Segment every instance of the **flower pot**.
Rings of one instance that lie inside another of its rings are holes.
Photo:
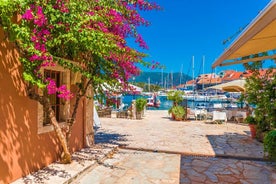
[[[136,119],[141,120],[142,118],[142,112],[136,112]]]
[[[172,118],[170,119],[175,120],[175,116],[172,112],[171,117]]]
[[[181,121],[184,119],[181,117],[177,117],[173,112],[172,114],[172,120]]]
[[[184,118],[175,117],[175,120],[178,121],[182,121],[183,119]]]
[[[249,124],[249,126],[251,134],[251,138],[255,138],[256,136],[256,125],[252,124]]]

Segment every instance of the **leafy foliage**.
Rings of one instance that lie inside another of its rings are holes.
[[[173,106],[171,109],[171,113],[173,114],[176,119],[183,119],[185,115],[185,109],[181,106]]]
[[[184,92],[182,91],[172,91],[168,92],[168,94],[167,99],[173,101],[173,104],[176,105],[184,99],[183,94],[184,96]]]
[[[264,140],[264,150],[269,153],[268,154],[269,158],[273,159],[272,160],[276,161],[276,130],[272,130],[266,134]]]
[[[129,1],[121,0],[98,0],[94,1],[78,0],[0,0],[0,25],[5,31],[6,38],[14,42],[20,54],[20,60],[23,67],[23,76],[27,83],[28,96],[43,105],[47,115],[52,115],[51,124],[53,125],[64,152],[62,162],[67,163],[71,162],[71,157],[68,146],[79,103],[81,98],[86,96],[89,86],[93,87],[95,93],[100,93],[104,94],[107,89],[112,95],[112,90],[125,89],[129,78],[134,75],[138,75],[140,71],[137,65],[141,64],[149,67],[156,68],[159,64],[155,62],[151,63],[144,60],[146,54],[128,46],[125,38],[133,37],[140,47],[147,49],[147,45],[136,29],[140,26],[146,26],[150,23],[140,16],[139,11],[147,10],[160,9],[155,3],[151,3],[145,0],[133,0]],[[73,97],[73,93],[67,89],[65,85],[58,86],[54,80],[45,77],[43,70],[51,68],[58,66],[68,70],[72,73],[79,74],[81,79],[77,84],[76,96],[71,115],[64,133],[54,117],[54,112],[46,94],[57,94],[58,97],[67,100]],[[34,88],[41,88],[44,95],[39,95]]]
[[[276,71],[272,69],[269,69],[262,73],[265,73],[263,74],[259,73],[262,71],[257,68],[253,68],[253,70],[249,70],[252,72],[252,76],[246,79],[246,92],[244,96],[244,98],[248,103],[256,105],[255,112],[255,119],[259,122],[258,124],[258,128],[262,131],[270,130],[272,128],[270,127],[275,127],[276,117]]]
[[[136,99],[136,108],[137,112],[139,112],[143,111],[146,106],[147,102],[148,101],[144,98],[140,98]]]
[[[247,116],[244,120],[245,123],[252,124],[254,125],[258,123],[257,122],[253,116],[249,115],[250,116]]]
[[[126,87],[127,80],[132,76],[140,73],[137,63],[151,67],[158,67],[158,63],[154,62],[152,63],[144,61],[145,54],[129,47],[126,42],[126,37],[134,37],[137,43],[143,48],[147,48],[146,44],[136,28],[140,26],[150,24],[138,14],[140,10],[150,10],[160,8],[154,3],[150,3],[144,0],[132,1],[126,1],[122,0],[116,1],[107,0],[89,1],[67,0],[40,0],[36,1],[32,0],[20,1],[22,0],[6,1],[2,0],[0,3],[1,12],[1,25],[5,30],[10,39],[16,41],[21,53],[21,61],[24,67],[24,79],[31,83],[46,90],[45,86],[51,85],[49,80],[44,78],[40,69],[51,66],[59,65],[74,72],[78,72],[92,84],[95,89],[102,88],[102,84],[106,83],[112,91],[114,84]],[[101,92],[104,90],[98,90],[95,92]],[[60,96],[66,98],[67,96]],[[18,19],[15,21],[11,20]]]

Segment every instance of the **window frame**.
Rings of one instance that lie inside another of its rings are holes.
[[[44,110],[42,105],[38,102],[37,104],[38,114],[37,112],[38,130],[38,134],[46,133],[54,131],[54,129],[53,125],[49,124],[44,125]],[[60,72],[60,78],[61,84],[59,85],[66,85],[67,89],[70,90],[70,70],[64,69],[63,67],[59,66],[56,66],[52,67],[46,67],[40,70],[44,75],[44,70],[49,70],[57,72]],[[63,120],[59,121],[59,125],[62,126],[66,126],[66,120],[69,118],[70,114],[70,101],[65,101],[63,108],[60,109],[60,113],[62,110],[64,114]],[[43,90],[39,89],[38,88],[38,93],[39,95],[43,95]]]

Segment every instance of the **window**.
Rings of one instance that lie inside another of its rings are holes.
[[[60,110],[61,109],[63,105],[61,104],[61,100],[62,99],[58,98],[57,94],[53,94],[49,95],[46,91],[44,94],[46,96],[48,96],[51,106],[54,112],[55,112],[56,118],[58,122],[61,121]],[[50,78],[56,82],[57,87],[60,87],[61,85],[61,72],[59,71],[48,70],[44,70],[44,76],[46,79]],[[44,113],[43,124],[45,126],[51,124],[48,116],[44,109]]]
[[[46,93],[43,94],[43,90],[37,90],[40,95],[48,95],[51,106],[55,113],[57,121],[62,124],[66,122],[66,121],[69,117],[70,106],[68,101],[64,101],[64,100],[57,97],[57,94],[54,94],[50,95]],[[42,71],[44,73],[44,77],[46,78],[50,78],[56,82],[57,87],[61,86],[62,85],[66,85],[68,90],[70,87],[70,71],[66,70],[59,66],[54,66],[56,67],[48,67]],[[53,126],[50,123],[49,117],[47,117],[47,115],[42,105],[38,103],[38,133],[44,133],[49,132],[54,130]]]

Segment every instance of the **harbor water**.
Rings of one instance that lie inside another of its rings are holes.
[[[236,105],[239,107],[242,105],[238,103],[233,103],[229,101],[225,100],[209,101],[198,101],[188,100],[187,102],[187,106],[190,108],[212,108],[217,105],[217,106],[228,107],[232,104]],[[153,107],[147,107],[148,110],[167,110],[172,107],[172,101],[168,100],[166,96],[159,96],[159,101],[160,99],[161,103],[159,108]],[[128,105],[129,107],[131,104],[132,100],[140,98],[148,98],[148,96],[138,95],[124,95],[123,98],[123,103]]]

